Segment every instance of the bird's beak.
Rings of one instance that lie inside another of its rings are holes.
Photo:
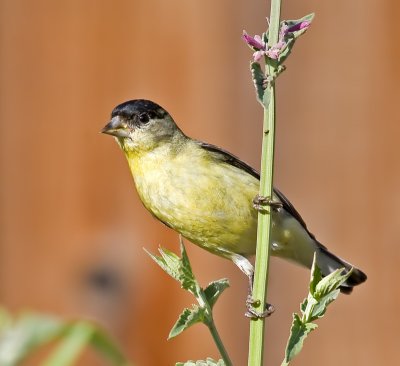
[[[118,137],[129,137],[129,130],[125,123],[123,121],[119,116],[114,116],[111,120],[100,132]]]

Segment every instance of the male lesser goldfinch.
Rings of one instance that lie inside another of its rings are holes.
[[[259,189],[259,173],[230,153],[212,145],[192,139],[183,133],[166,110],[149,100],[133,100],[121,104],[114,108],[111,115],[111,121],[102,129],[103,133],[113,135],[126,156],[140,199],[153,216],[192,242],[212,253],[231,260],[251,279],[253,274],[253,267],[246,258],[256,253],[257,211],[253,206],[253,199],[257,196]],[[365,281],[367,277],[363,272],[328,251],[308,229],[300,215],[288,200],[279,190],[275,189],[273,201],[280,203],[272,207],[272,233],[271,237],[272,255],[284,258],[309,268],[316,252],[317,263],[324,276],[339,268],[353,269],[352,274],[340,289],[345,293],[350,293],[353,287]]]

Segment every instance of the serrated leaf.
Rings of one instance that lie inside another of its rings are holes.
[[[302,314],[302,319],[298,314],[293,314],[293,321],[288,342],[286,349],[285,356],[282,366],[288,365],[291,360],[299,353],[303,346],[304,341],[310,332],[318,326],[312,322],[324,316],[328,305],[336,299],[340,292],[339,288],[347,279],[352,272],[342,274],[345,269],[338,269],[322,279],[321,271],[316,263],[316,255],[314,255],[309,288],[309,293],[306,299],[302,302],[300,306]]]
[[[252,77],[256,92],[257,99],[259,102],[263,107],[264,108],[268,108],[271,96],[271,92],[270,88],[266,88],[265,85],[265,76],[259,63],[255,62],[251,62],[250,68],[251,68]]]
[[[214,281],[209,284],[204,290],[204,293],[209,304],[212,309],[214,305],[219,297],[225,289],[229,287],[229,283],[228,279],[219,279],[221,280]]]
[[[281,365],[282,366],[287,366],[292,359],[300,352],[303,346],[304,341],[310,332],[317,328],[317,325],[313,323],[303,323],[297,314],[293,314],[293,320],[290,332],[290,334],[285,353],[285,358]]]
[[[191,277],[190,273],[186,270],[183,268],[181,268],[180,277],[179,275],[179,280],[183,289],[187,290],[196,296],[200,290],[200,288],[195,278]]]
[[[181,255],[180,280],[181,284],[183,288],[189,291],[196,296],[200,292],[200,287],[197,282],[192,271],[191,265],[184,245],[181,236],[180,239],[180,245]]]
[[[204,318],[204,314],[205,310],[194,304],[192,309],[185,308],[179,317],[177,321],[171,330],[169,334],[168,339],[174,338],[175,337],[191,326],[199,322],[202,322]]]
[[[303,314],[306,310],[308,302],[308,298],[305,298],[301,304],[300,305],[300,309]]]
[[[194,277],[189,259],[181,236],[179,237],[180,241],[180,246],[182,266],[190,273],[191,277]]]
[[[190,360],[186,362],[179,362],[174,366],[225,366],[225,365],[224,361],[220,359],[220,360],[217,361],[211,358],[207,358],[206,360],[202,360],[194,361]]]
[[[168,250],[168,249],[160,247],[159,249],[158,249],[161,255],[161,256],[165,263],[170,269],[174,275],[179,277],[179,274],[181,265],[181,261],[178,255],[177,255],[173,252]]]
[[[318,283],[315,288],[313,295],[317,300],[332,292],[339,288],[344,282],[348,279],[352,272],[352,270],[345,272],[346,270],[343,268],[336,270],[325,277],[320,281]]]
[[[310,283],[309,288],[310,293],[313,295],[315,291],[315,289],[317,285],[322,279],[322,273],[319,267],[317,266],[316,261],[316,253],[314,253],[313,261],[311,271]]]
[[[146,253],[168,274],[180,283],[182,288],[189,291],[196,296],[200,290],[200,287],[194,277],[183,243],[181,241],[181,248],[182,258],[181,258],[173,252],[165,248],[159,248],[160,256],[154,255],[145,249]]]
[[[311,322],[319,318],[323,317],[327,309],[327,306],[337,298],[340,292],[340,290],[336,289],[338,290],[333,291],[317,301],[316,305],[313,308],[311,314],[309,314],[309,318]]]
[[[178,281],[179,281],[179,271],[174,264],[172,267],[169,265],[170,261],[167,263],[165,260],[164,256],[159,257],[161,256],[154,255],[145,249],[144,249],[147,254],[162,268],[165,272]],[[161,254],[162,253],[162,249],[160,248],[159,250]]]

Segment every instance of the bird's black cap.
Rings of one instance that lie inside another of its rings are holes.
[[[130,100],[116,106],[112,112],[111,117],[120,116],[128,119],[132,119],[135,115],[139,115],[143,113],[154,115],[155,118],[161,118],[166,117],[167,113],[162,107],[155,103],[149,100],[138,99],[136,100]]]

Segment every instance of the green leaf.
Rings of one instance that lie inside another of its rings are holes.
[[[204,293],[208,302],[210,306],[210,308],[214,308],[213,307],[219,297],[225,289],[229,287],[229,283],[228,279],[221,279],[219,280],[211,282],[206,288],[205,287]]]
[[[317,260],[316,259],[316,253],[314,253],[313,262],[311,270],[310,284],[309,289],[311,294],[314,295],[317,284],[322,280],[322,273],[320,269],[316,264]]]
[[[323,317],[327,309],[327,306],[337,298],[340,292],[341,291],[337,289],[321,298],[317,302],[314,306],[310,314],[306,315],[309,317],[310,321],[313,321],[319,318]]]
[[[286,20],[282,22],[281,21],[281,26],[284,24],[288,25],[290,27],[300,23],[305,22],[311,23],[313,20],[315,16],[314,12],[309,14],[299,19],[293,20]],[[306,32],[307,29],[305,28],[302,29],[291,33],[294,37],[295,38],[297,38]]]
[[[182,266],[187,270],[191,277],[195,278],[194,277],[190,263],[182,238],[182,236],[179,236],[180,246]]]
[[[293,314],[293,320],[290,332],[290,334],[285,353],[285,358],[281,365],[284,366],[288,365],[291,360],[300,352],[303,346],[304,341],[310,332],[317,328],[317,325],[313,323],[303,323],[297,314]]]
[[[43,364],[47,366],[53,365],[58,366],[71,365],[78,358],[84,347],[91,345],[95,347],[110,359],[114,365],[123,366],[130,365],[126,359],[111,340],[96,325],[86,321],[79,321],[65,322],[55,317],[47,315],[31,313],[25,313],[20,315],[17,319],[10,322],[7,328],[2,328],[0,334],[0,366],[13,366],[18,365],[33,352],[40,347],[55,341],[60,341],[60,344],[50,356]]]
[[[339,288],[349,277],[352,273],[352,269],[346,272],[347,271],[343,268],[336,270],[325,277],[320,281],[318,283],[315,288],[315,292],[312,294],[315,298],[319,299]]]
[[[250,67],[252,75],[253,82],[255,87],[257,99],[259,102],[263,107],[264,108],[268,108],[271,96],[271,91],[269,87],[266,87],[265,82],[265,77],[264,73],[261,68],[260,64],[257,62],[251,62]]]
[[[159,252],[161,253],[161,257],[156,255],[154,255],[145,249],[144,249],[149,256],[168,274],[172,277],[178,281],[179,281],[179,257],[175,254],[163,248],[159,248]]]
[[[180,244],[181,256],[180,277],[180,281],[183,288],[189,291],[196,296],[197,296],[200,290],[200,287],[197,282],[194,276],[186,250],[180,235]]]
[[[61,343],[43,364],[43,366],[66,366],[73,365],[83,351],[88,345],[94,332],[94,326],[87,322],[82,321],[71,325],[62,340]]]
[[[285,36],[286,46],[281,52],[278,58],[278,60],[279,64],[283,64],[284,62],[290,54],[297,38],[299,37],[306,32],[307,28],[303,28],[303,29],[293,32],[290,33]],[[289,26],[290,27],[296,24],[306,21],[311,23],[314,17],[314,13],[307,15],[300,19],[294,20],[288,20],[281,22],[281,27],[285,24]]]
[[[316,254],[314,258],[311,271],[311,276],[309,288],[309,293],[306,299],[300,305],[302,317],[297,314],[293,314],[293,321],[288,342],[285,353],[285,358],[281,366],[286,366],[302,349],[304,341],[310,332],[318,326],[312,322],[324,316],[328,306],[332,302],[337,298],[340,292],[339,288],[348,278],[351,274],[352,270],[344,274],[345,269],[338,269],[327,276],[323,277],[320,269],[317,265]]]
[[[159,251],[163,260],[166,265],[171,271],[171,276],[179,278],[179,272],[181,265],[181,261],[178,255],[177,255],[173,252],[165,248],[159,248]]]
[[[185,308],[179,317],[179,318],[171,330],[169,334],[168,339],[174,338],[175,337],[191,326],[199,322],[203,322],[205,309],[201,308],[197,305],[193,305],[192,309]]]
[[[12,318],[11,314],[5,309],[6,308],[0,307],[0,332],[5,330],[9,328],[12,324]]]
[[[212,315],[212,307],[225,288],[228,288],[228,281],[225,279],[213,282],[203,291],[194,276],[181,235],[180,242],[181,258],[165,249],[160,249],[161,257],[153,255],[147,252],[153,260],[163,268],[167,273],[180,282],[182,287],[192,293],[196,298],[199,305],[192,305],[192,308],[185,308],[172,328],[169,334],[168,339],[175,337],[194,324],[201,322],[207,326],[212,334],[215,342],[223,359],[231,366],[231,363],[228,355],[216,330]],[[196,361],[199,362],[204,362],[206,361]],[[207,362],[211,362],[209,359]]]
[[[196,280],[193,274],[191,266],[183,243],[181,239],[181,258],[174,253],[164,248],[158,248],[161,256],[157,256],[152,254],[145,249],[146,253],[168,274],[180,283],[182,288],[189,291],[197,297],[201,289]]]
[[[107,336],[105,332],[96,325],[86,321],[78,321],[74,322],[66,323],[64,331],[64,335],[61,340],[61,343],[43,364],[43,366],[64,366],[73,365],[85,348],[89,346],[92,346],[110,360],[113,365],[122,366],[129,366],[130,364],[111,338]]]
[[[15,321],[9,320],[8,326],[0,333],[0,365],[5,366],[13,366],[18,364],[28,356],[28,355],[39,347],[61,336],[64,329],[64,324],[58,319],[54,317],[41,315],[33,313],[26,313],[20,315]]]
[[[301,312],[304,313],[306,310],[308,302],[308,298],[305,298],[301,304],[300,305]]]
[[[109,359],[112,364],[118,366],[127,366],[132,365],[121,351],[114,340],[100,327],[96,326],[94,329],[95,331],[92,336],[91,341],[91,346],[95,348],[98,352],[102,354]]]
[[[190,360],[186,362],[179,362],[174,366],[225,366],[225,365],[224,361],[220,359],[220,360],[217,361],[213,359],[209,358],[205,359],[207,360],[202,360],[194,361]]]

